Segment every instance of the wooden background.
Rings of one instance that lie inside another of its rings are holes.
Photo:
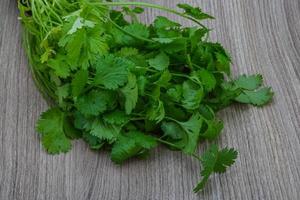
[[[177,152],[171,152],[164,148],[160,148],[154,151],[149,159],[145,161],[133,160],[120,167],[113,165],[106,152],[93,152],[81,141],[75,142],[72,152],[65,155],[53,156],[47,155],[42,149],[34,127],[37,118],[47,107],[34,85],[27,67],[27,62],[21,44],[21,30],[15,0],[1,0],[0,13],[0,137],[0,200],[85,200],[89,199],[98,200],[190,200],[199,199],[232,200],[264,199],[277,200],[300,200],[300,147],[299,143],[300,127],[300,0],[163,0],[147,1],[173,7],[179,2],[188,2],[200,6],[218,19],[207,24],[214,29],[212,38],[221,42],[231,52],[234,61],[233,68],[234,74],[245,73],[260,73],[264,75],[266,84],[272,86],[276,95],[272,103],[261,109],[252,107],[237,105],[221,112],[220,116],[225,122],[225,129],[218,142],[223,146],[239,148],[240,155],[237,162],[226,174],[213,176],[203,193],[196,195],[192,193],[193,186],[200,177],[198,162]],[[147,10],[146,21],[159,14],[157,11]],[[203,151],[203,145],[198,152]]]

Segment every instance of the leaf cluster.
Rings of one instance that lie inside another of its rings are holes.
[[[243,76],[231,79],[230,67],[231,59],[227,51],[218,43],[208,41],[209,29],[200,23],[205,19],[213,19],[213,17],[205,13],[199,8],[184,4],[177,5],[183,12],[151,4],[134,2],[113,2],[86,0],[52,0],[48,1],[31,1],[19,3],[20,15],[24,28],[24,42],[35,81],[42,93],[52,101],[54,106],[42,114],[37,124],[37,130],[40,134],[43,146],[50,155],[71,150],[71,140],[81,138],[94,150],[105,149],[111,151],[111,159],[119,165],[131,157],[145,157],[159,143],[163,143],[172,150],[178,150],[198,158],[204,168],[201,173],[203,180],[195,187],[196,192],[200,190],[213,172],[220,173],[233,164],[238,154],[235,150],[226,148],[220,151],[214,144],[200,159],[195,153],[199,142],[204,140],[213,141],[219,136],[223,128],[223,122],[216,117],[216,112],[236,102],[261,106],[269,102],[273,95],[271,89],[262,87],[262,75]],[[163,16],[156,17],[151,24],[143,24],[137,16],[144,11],[140,6],[156,8],[173,13],[195,22],[198,26],[186,27]],[[121,9],[116,9],[111,6],[121,6]]]

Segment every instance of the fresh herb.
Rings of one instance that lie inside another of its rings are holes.
[[[223,122],[215,116],[216,112],[236,102],[261,106],[266,104],[271,100],[273,93],[270,88],[262,87],[262,75],[243,76],[234,79],[231,76],[230,68],[231,58],[221,44],[208,41],[209,29],[202,24],[202,20],[214,19],[199,8],[180,3],[177,10],[142,2],[116,2],[96,0],[28,0],[19,2],[20,17],[24,27],[24,45],[26,49],[35,83],[44,96],[51,104],[51,108],[42,114],[37,124],[43,146],[48,153],[53,154],[68,152],[71,148],[71,140],[81,138],[87,142],[93,150],[106,149],[111,150],[111,159],[119,165],[131,157],[144,157],[159,144],[163,144],[172,150],[178,150],[197,159],[203,166],[201,173],[203,178],[194,189],[195,193],[202,190],[211,173],[222,173],[237,159],[237,151],[228,148],[220,149],[214,144],[201,157],[196,154],[199,141],[212,141],[219,136],[223,128]],[[157,16],[151,24],[143,24],[137,16],[144,11],[143,7],[158,9],[180,16],[195,23],[194,27],[186,27],[165,17]]]

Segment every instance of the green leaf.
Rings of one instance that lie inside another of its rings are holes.
[[[134,74],[129,73],[128,78],[128,82],[126,86],[121,89],[121,91],[125,98],[125,108],[126,114],[130,114],[135,107],[138,99],[138,89],[137,82],[136,78]]]
[[[238,87],[247,90],[254,90],[258,88],[262,85],[263,78],[262,75],[258,74],[257,75],[253,75],[249,76],[243,75],[241,76],[236,80],[234,82]]]
[[[68,34],[69,28],[69,24],[64,25],[62,29],[63,29],[63,35],[60,39],[58,43],[59,47],[60,47],[66,51],[66,57],[69,64],[70,64],[73,70],[79,67],[86,70],[89,66],[90,62],[94,62],[99,55],[103,55],[107,53],[109,48],[106,42],[107,38],[104,34],[105,28],[104,30],[104,25],[100,23],[89,22],[90,26],[84,26],[76,30],[77,31],[71,34]],[[92,27],[91,23],[95,23]]]
[[[75,97],[79,96],[83,90],[88,80],[88,72],[89,71],[81,69],[83,70],[80,70],[75,74],[73,79],[72,80],[71,84],[72,88],[72,95]]]
[[[121,125],[123,125],[130,121],[130,116],[126,115],[125,112],[117,110],[114,111],[109,113],[108,113],[103,116],[104,121],[110,124]]]
[[[230,75],[230,65],[231,61],[229,57],[225,54],[221,53],[216,53],[217,63],[216,68],[217,66],[218,71],[224,72],[229,75]]]
[[[81,58],[81,51],[85,44],[86,38],[86,34],[85,30],[81,29],[79,30],[77,30],[76,33],[75,33],[71,35],[67,34],[66,36],[61,38],[58,44],[59,44],[60,47],[64,47],[67,52],[67,55],[68,63],[73,66],[76,67],[80,65],[79,62],[80,57]]]
[[[76,129],[83,130],[90,130],[92,126],[93,120],[94,122],[94,117],[87,117],[82,114],[78,111],[75,111],[74,114],[74,126]]]
[[[70,89],[70,85],[69,84],[65,84],[65,85],[58,87],[57,86],[56,95],[58,96],[58,100],[59,104],[61,107],[65,107],[64,100],[64,99],[68,97],[70,92],[69,93]]]
[[[96,116],[103,112],[107,109],[107,107],[108,101],[107,103],[108,94],[103,91],[97,90],[92,90],[92,91],[85,95],[81,96],[80,95],[75,103],[75,107],[83,114],[86,115],[91,115]]]
[[[93,123],[90,134],[97,137],[102,140],[106,140],[111,142],[115,141],[118,137],[120,133],[121,128],[118,126],[106,124],[103,121],[96,119]]]
[[[213,119],[215,120],[204,120],[204,124],[208,127],[207,128],[204,133],[201,133],[201,137],[207,139],[211,141],[217,138],[220,134],[223,129],[224,125],[222,121]]]
[[[137,36],[141,38],[145,38],[145,39],[149,38],[150,33],[149,32],[148,28],[144,25],[139,23],[135,23],[128,25],[124,27],[124,30],[129,33],[133,35]],[[128,35],[123,35],[122,40],[122,42],[126,45],[130,46],[134,46],[143,44],[143,41],[141,40],[139,40]]]
[[[183,84],[183,98],[182,103],[184,108],[191,110],[195,110],[195,109],[199,108],[201,102],[204,96],[203,88],[196,84],[191,81],[185,81]]]
[[[54,70],[55,75],[59,76],[57,77],[65,78],[69,76],[70,74],[70,67],[68,63],[66,61],[64,56],[59,54],[54,58],[48,60],[48,66]]]
[[[178,4],[177,6],[180,8],[184,9],[186,15],[188,15],[194,18],[200,20],[209,19],[213,19],[215,18],[203,12],[202,11],[199,7],[192,7],[191,5],[185,4]]]
[[[169,57],[164,53],[162,51],[161,53],[157,55],[157,56],[152,59],[149,59],[148,61],[150,66],[156,69],[157,70],[162,71],[168,68],[168,67],[170,63]]]
[[[109,56],[102,57],[97,61],[96,66],[96,75],[94,79],[94,84],[99,84],[104,85],[105,88],[109,89],[114,90],[124,85],[127,82],[128,72],[129,67],[130,69],[131,63],[125,59],[112,56],[113,55],[107,55]]]
[[[192,115],[188,121],[184,122],[179,122],[179,124],[186,133],[187,135],[188,140],[186,145],[183,150],[185,153],[189,154],[193,154],[195,151],[197,147],[199,139],[200,131],[202,126],[203,120],[200,114],[198,113],[196,113]]]
[[[183,92],[183,88],[182,85],[175,85],[175,87],[170,88],[167,90],[167,94],[170,98],[171,97],[172,100],[179,103],[181,101]]]
[[[137,83],[138,87],[138,93],[142,96],[144,96],[146,88],[147,85],[149,81],[148,80],[145,76],[142,76],[138,77]]]
[[[234,100],[241,103],[252,104],[256,106],[262,106],[270,102],[274,94],[270,88],[264,87],[266,88],[262,88],[255,91],[249,91],[245,90]]]
[[[180,27],[181,25],[179,23],[172,21],[166,17],[162,16],[158,16],[158,18],[157,16],[154,22],[154,27],[157,29],[167,29],[171,28]]]
[[[133,12],[137,14],[140,14],[144,12],[144,9],[140,7],[136,7],[132,9],[132,13]]]
[[[235,161],[236,157],[237,159],[238,152],[233,149],[231,149],[225,148],[221,150],[220,151],[216,145],[212,145],[203,155],[201,158],[201,162],[203,166],[203,170],[201,171],[201,175],[203,178],[197,185],[194,189],[194,192],[198,192],[203,189],[211,174],[215,172],[216,173],[224,173],[228,167],[232,165]]]
[[[165,116],[165,112],[164,105],[162,101],[158,100],[159,101],[155,101],[152,103],[151,104],[148,110],[147,111],[146,115],[147,119],[148,119],[152,121],[156,121],[156,123],[158,123],[163,120]]]
[[[88,143],[91,149],[96,150],[100,149],[105,143],[106,142],[102,140],[95,136],[94,136],[87,132],[85,132],[84,131],[83,136],[84,141]]]
[[[215,77],[214,77],[213,73],[207,70],[201,70],[197,72],[196,72],[201,81],[201,82],[204,86],[204,89],[209,92],[213,90],[215,87],[217,82]]]
[[[157,146],[157,143],[154,137],[147,135],[144,134],[140,132],[135,131],[131,131],[133,132],[130,132],[125,135],[121,135],[118,139],[114,144],[111,153],[111,158],[115,163],[120,164],[126,160],[141,153],[143,153],[143,151],[151,149]]]
[[[78,30],[83,28],[84,27],[88,27],[93,28],[95,25],[95,23],[91,21],[83,19],[82,17],[78,17],[74,22],[73,26],[71,28],[68,32],[67,34],[71,35],[72,34],[76,32]]]
[[[171,73],[167,70],[165,71],[163,71],[159,79],[160,80],[158,80],[155,82],[153,83],[163,88],[167,88],[169,85],[170,80],[171,82],[172,77]]]
[[[163,51],[169,54],[172,54],[184,51],[187,49],[187,39],[185,38],[174,38],[173,37],[172,42],[166,42],[171,39],[161,39],[158,41],[162,44],[160,46]]]
[[[138,49],[129,47],[124,47],[119,51],[118,51],[116,55],[120,57],[129,57],[134,56],[139,54],[139,53]]]
[[[207,105],[201,104],[199,108],[199,112],[201,116],[205,118],[207,120],[213,120],[215,118],[215,114],[212,108]]]
[[[161,128],[164,133],[163,137],[166,138],[167,141],[172,143],[178,147],[179,148],[174,150],[177,150],[182,149],[186,146],[188,139],[186,132],[184,131],[178,123],[172,122],[163,122],[161,126]]]
[[[58,108],[50,108],[40,116],[40,118],[37,123],[36,130],[40,133],[43,146],[49,154],[57,154],[63,152],[68,152],[71,148],[71,142],[66,136],[64,132],[64,119],[65,117],[63,112]]]
[[[82,137],[82,133],[77,129],[75,128],[73,123],[70,117],[65,117],[64,122],[64,126],[63,124],[65,134],[68,138],[73,139],[77,139]]]
[[[209,29],[205,28],[191,27],[192,28],[187,28],[187,29],[189,32],[190,41],[191,43],[191,48],[193,52],[196,49],[200,42],[202,42],[204,36],[209,33]]]

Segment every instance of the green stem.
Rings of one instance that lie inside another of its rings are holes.
[[[157,73],[158,71],[150,68],[148,67],[144,67],[136,66],[135,68],[141,69],[145,69],[145,70],[150,72]]]
[[[155,139],[159,142],[167,145],[175,148],[180,150],[181,148],[174,144],[166,141],[159,138],[157,138]]]
[[[159,142],[167,145],[170,146],[179,150],[183,149],[174,144],[167,141],[163,140],[159,138],[157,138],[155,139]],[[193,153],[194,154],[190,154],[190,155],[200,161],[202,160],[197,154]]]
[[[177,15],[190,20],[194,22],[203,28],[207,28],[197,20],[195,18],[188,16],[183,13],[177,11],[173,9],[154,4],[142,2],[98,2],[100,3],[96,2],[98,3],[93,3],[98,5],[113,6],[136,6],[152,8],[161,10]]]

